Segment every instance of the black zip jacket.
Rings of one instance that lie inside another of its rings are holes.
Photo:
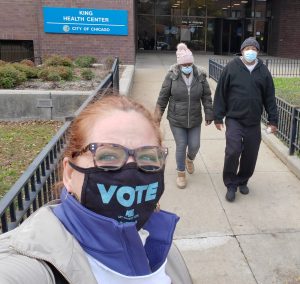
[[[267,68],[260,59],[251,73],[250,72],[239,57],[237,57],[230,61],[224,69],[218,82],[214,98],[214,120],[216,124],[223,123],[223,118],[226,117],[235,119],[244,125],[248,126],[260,124],[262,112],[264,107],[268,115],[269,124],[277,126],[278,119],[277,108],[275,98],[275,91],[272,76]]]

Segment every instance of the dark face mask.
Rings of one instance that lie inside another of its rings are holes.
[[[128,163],[119,170],[115,171],[105,171],[94,167],[85,169],[77,166],[69,162],[74,169],[85,174],[81,195],[81,204],[90,210],[94,212],[113,219],[121,223],[130,222],[135,222],[138,230],[147,222],[154,210],[164,190],[164,170],[157,172],[150,173],[141,171],[137,168],[136,163]]]

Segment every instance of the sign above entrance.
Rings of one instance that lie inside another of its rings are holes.
[[[85,8],[73,8],[51,7],[43,7],[44,23],[44,31],[47,33],[82,34],[116,35],[128,35],[128,11],[124,10],[100,10]]]

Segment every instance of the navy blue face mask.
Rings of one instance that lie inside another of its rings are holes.
[[[90,210],[96,213],[107,217],[112,218],[121,223],[131,222],[135,222],[138,230],[146,223],[155,209],[159,200],[163,194],[164,188],[164,169],[157,172],[144,172],[138,169],[136,163],[128,163],[120,169],[115,171],[105,171],[96,167],[88,168],[82,168],[70,162],[69,163],[71,167],[85,175],[81,195],[81,204]]]

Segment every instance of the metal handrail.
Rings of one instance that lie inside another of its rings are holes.
[[[61,161],[66,143],[66,134],[72,120],[90,103],[94,100],[109,93],[112,88],[118,91],[119,85],[119,59],[116,58],[112,68],[109,73],[96,89],[84,102],[71,117],[66,117],[66,121],[56,134],[37,156],[22,175],[0,201],[0,233],[6,232],[16,227],[31,214],[46,203],[56,198],[56,194],[53,190],[53,185],[61,180]]]

